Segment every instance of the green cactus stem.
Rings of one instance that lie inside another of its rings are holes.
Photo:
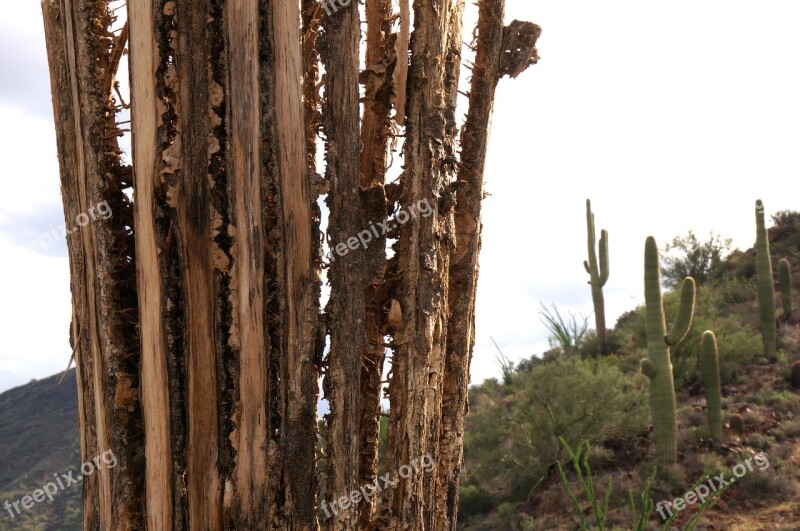
[[[603,286],[607,283],[609,275],[608,238],[607,231],[601,229],[598,251],[595,250],[596,238],[594,215],[591,210],[591,202],[587,198],[586,205],[586,210],[588,241],[588,260],[584,262],[584,267],[589,275],[594,309],[596,329],[600,353],[604,355],[608,353],[606,333]]]
[[[776,327],[774,281],[769,246],[769,241],[765,223],[765,210],[762,200],[756,200],[756,218],[757,228],[756,251],[757,283],[761,331],[765,356],[769,359],[775,358],[776,352],[776,341],[777,331]]]
[[[654,238],[648,236],[645,247],[645,272],[644,276],[645,292],[648,359],[641,362],[641,371],[650,379],[650,403],[655,439],[657,460],[662,464],[673,464],[677,462],[677,428],[676,403],[673,374],[670,353],[670,345],[675,345],[683,339],[690,329],[693,313],[695,290],[694,280],[688,276],[683,282],[681,289],[681,299],[678,315],[669,333],[667,332],[662,299],[658,248]]]
[[[702,342],[702,349],[700,355],[700,365],[706,398],[710,433],[712,438],[716,441],[721,441],[722,435],[721,394],[718,347],[715,335],[712,331],[707,331],[703,333]]]
[[[783,313],[786,318],[790,317],[793,311],[792,298],[792,285],[791,266],[788,260],[784,258],[779,263],[779,276],[782,298]]]

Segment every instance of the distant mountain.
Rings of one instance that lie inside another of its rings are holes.
[[[81,462],[78,431],[78,409],[75,371],[71,370],[59,385],[60,374],[0,393],[0,530],[22,530],[65,531],[82,529],[82,483],[66,486],[67,481],[62,481],[64,489],[58,488],[51,503],[46,496],[40,503],[27,500],[29,508],[25,509],[22,503],[23,497],[31,496],[46,484],[72,472],[75,479],[80,475]],[[14,508],[14,502],[18,502],[19,516]]]

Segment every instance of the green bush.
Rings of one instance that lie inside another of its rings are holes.
[[[736,371],[745,365],[754,361],[755,357],[762,349],[761,340],[758,330],[754,324],[743,320],[736,314],[729,313],[727,309],[730,305],[723,301],[727,289],[736,291],[741,295],[749,289],[740,284],[728,284],[721,287],[716,282],[698,287],[696,308],[692,327],[683,342],[673,349],[673,366],[676,388],[686,388],[698,380],[698,354],[701,350],[702,334],[705,330],[714,330],[718,341],[720,361],[720,373],[722,384],[726,385],[734,381]],[[679,295],[676,291],[671,291],[663,295],[666,315],[676,315]]]
[[[777,212],[771,216],[771,218],[773,225],[778,227],[787,226],[796,226],[800,225],[800,212],[787,210],[783,210]]]
[[[598,442],[610,436],[629,436],[643,432],[646,428],[648,415],[642,377],[625,375],[620,369],[615,355],[599,360],[558,360],[536,368],[531,372],[520,376],[509,414],[508,439],[510,443],[504,462],[513,481],[533,486],[562,455],[559,437],[563,437],[572,446],[585,437],[591,442]]]
[[[489,379],[480,385],[471,387],[469,391],[470,412],[468,416],[464,439],[464,453],[471,482],[498,487],[502,485],[491,485],[492,480],[503,479],[502,474],[498,474],[498,465],[503,459],[506,452],[508,424],[509,419],[507,402],[511,399],[514,388],[502,385],[494,379]]]
[[[675,287],[680,285],[684,278],[689,276],[695,279],[698,286],[703,284],[717,274],[717,270],[730,251],[732,240],[711,232],[707,241],[701,242],[691,229],[686,235],[674,238],[672,242],[666,245],[661,260],[661,275],[664,283],[670,287]]]
[[[465,518],[469,518],[488,513],[495,507],[496,501],[496,497],[478,485],[468,485],[461,488],[459,494],[459,516]]]

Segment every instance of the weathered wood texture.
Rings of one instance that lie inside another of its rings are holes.
[[[274,525],[313,529],[315,518],[314,446],[316,438],[316,323],[318,311],[319,274],[314,246],[318,229],[306,167],[306,147],[300,79],[303,71],[298,7],[290,2],[178,2],[130,4],[134,150],[139,262],[143,344],[143,371],[152,387],[146,395],[148,478],[148,520],[149,525],[191,529],[258,528]]]
[[[394,333],[395,351],[392,364],[389,392],[391,403],[387,470],[396,471],[427,454],[436,460],[441,417],[442,379],[444,371],[447,312],[448,271],[451,249],[455,246],[452,209],[439,202],[447,194],[454,175],[456,91],[460,61],[463,0],[432,1],[416,0],[414,4],[414,32],[411,41],[411,62],[409,71],[402,190],[400,208],[407,210],[427,203],[433,211],[431,216],[414,215],[400,228],[400,238],[395,248],[399,258],[402,322]],[[419,473],[400,480],[398,486],[387,493],[387,529],[432,529],[435,520],[434,501],[430,495],[435,489],[435,476]]]
[[[329,268],[331,292],[326,311],[330,340],[325,389],[329,402],[327,452],[329,460],[328,492],[333,500],[358,490],[359,444],[361,400],[359,381],[362,355],[366,347],[364,296],[362,285],[364,272],[364,249],[351,244],[360,242],[356,237],[364,225],[359,204],[359,159],[361,148],[359,132],[359,57],[360,27],[357,3],[352,3],[323,16],[322,24],[325,34],[322,56],[326,76],[323,131],[326,137],[326,177],[331,186],[327,201],[330,212],[328,239],[334,250]],[[356,507],[342,507],[327,522],[332,529],[355,529],[359,517]],[[336,251],[347,249],[347,255]]]
[[[112,450],[120,464],[84,478],[85,529],[455,529],[474,319],[484,165],[495,84],[501,75],[517,75],[534,60],[538,28],[526,22],[502,26],[503,0],[481,0],[477,55],[460,162],[457,152],[456,100],[460,70],[463,0],[414,0],[412,34],[409,1],[401,0],[398,21],[389,0],[366,0],[365,66],[360,65],[362,27],[357,3],[310,0],[140,0],[127,2],[127,24],[114,35],[108,1],[54,0],[43,3],[66,223],[106,201],[114,213],[70,234],[68,239],[74,308],[71,334],[78,374],[82,456],[87,460]],[[123,165],[112,85],[127,40],[130,62],[133,168]],[[330,293],[325,313],[320,314],[322,256],[318,196],[327,192]],[[386,472],[399,481],[370,499],[342,505],[329,514],[325,504],[352,494]],[[378,456],[386,348],[393,350],[387,393],[391,406],[386,457]],[[403,171],[397,182],[387,183],[388,149],[394,136],[404,136]],[[317,412],[319,376],[331,409],[322,425],[327,443],[318,449]],[[325,177],[316,172],[319,132],[325,139]],[[423,457],[436,465],[433,471],[420,467]],[[317,450],[328,459],[318,470]],[[396,239],[391,259],[386,245]]]
[[[105,467],[85,478],[84,489],[87,510],[84,519],[84,529],[134,529],[142,525],[142,508],[137,500],[141,498],[143,463],[140,452],[143,441],[142,412],[139,400],[139,337],[135,325],[138,319],[135,278],[133,271],[132,207],[122,189],[130,185],[130,168],[123,166],[117,141],[119,134],[111,91],[113,79],[110,75],[114,37],[107,29],[111,22],[110,15],[100,4],[86,0],[59,0],[42,4],[48,53],[65,218],[68,229],[74,229],[78,215],[91,216],[92,222],[69,234],[67,239],[72,282],[73,316],[71,335],[77,368],[81,449],[85,461],[112,451],[120,464],[112,469]],[[105,201],[113,214],[107,219],[97,217],[93,212]]]
[[[367,29],[366,34],[365,66],[360,81],[364,87],[363,110],[361,125],[361,150],[359,163],[360,181],[360,205],[362,212],[362,229],[386,219],[388,215],[388,204],[384,185],[387,171],[389,139],[392,129],[391,113],[394,90],[393,73],[397,62],[394,47],[397,36],[392,33],[392,0],[367,0],[365,4]],[[381,410],[389,296],[396,283],[387,279],[387,242],[385,236],[372,234],[368,249],[364,250],[364,274],[361,287],[364,296],[366,341],[360,369],[360,393],[361,399],[358,478],[359,485],[368,485],[379,472],[379,451]],[[361,503],[359,521],[360,528],[368,528],[376,507],[375,497]],[[390,266],[396,268],[395,259]]]

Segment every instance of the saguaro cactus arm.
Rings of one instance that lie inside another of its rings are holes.
[[[686,336],[690,329],[693,317],[696,291],[696,285],[693,278],[687,277],[682,282],[680,302],[676,318],[666,337],[666,341],[668,345],[673,346],[681,342]]]

